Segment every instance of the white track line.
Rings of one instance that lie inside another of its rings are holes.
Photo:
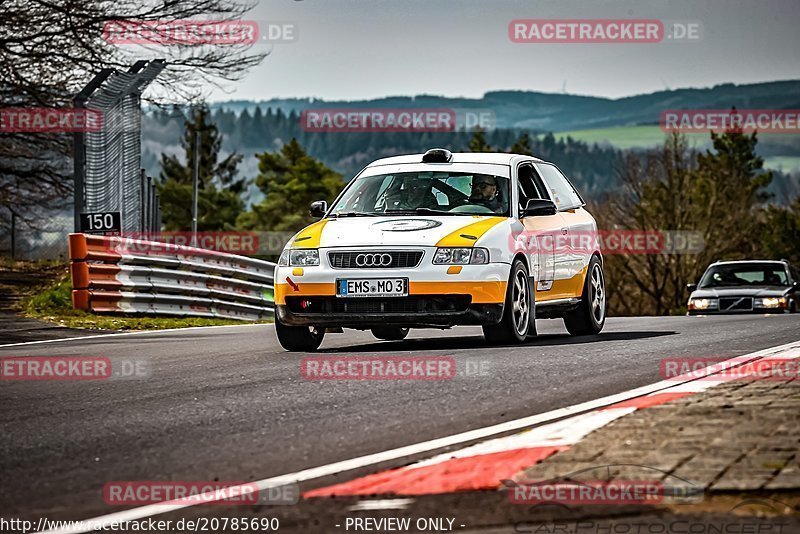
[[[234,328],[239,327],[274,326],[274,323],[246,323],[244,324],[223,325],[203,326],[165,329],[151,330],[144,330],[106,334],[100,334],[87,336],[23,342],[0,345],[0,348],[62,342],[113,337],[119,337],[146,334],[154,334],[170,332],[204,329]]]
[[[423,453],[549,422],[589,411],[679,385],[674,378],[631,390],[544,413],[432,440],[291,473],[247,483],[250,488],[254,485],[261,491],[271,488],[298,483]],[[91,532],[101,525],[117,522],[132,521],[195,506],[191,503],[171,501],[129,509],[85,520],[78,526],[46,531],[42,534],[75,534]],[[789,343],[735,358],[737,365],[750,360],[785,351],[800,346],[800,341]],[[212,491],[198,496],[198,502],[208,503],[219,499]]]

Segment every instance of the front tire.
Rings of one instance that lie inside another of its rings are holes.
[[[390,341],[399,341],[405,339],[409,332],[409,328],[393,327],[383,326],[385,327],[376,327],[371,329],[372,335],[378,339]]]
[[[293,326],[285,325],[276,319],[275,324],[276,333],[281,346],[288,351],[295,352],[313,352],[317,350],[321,344],[326,330],[310,326]]]
[[[597,334],[603,329],[606,313],[606,294],[603,269],[598,257],[593,255],[589,265],[580,304],[576,309],[567,313],[563,319],[567,330],[572,336]]]
[[[520,259],[516,259],[512,265],[511,272],[508,284],[502,319],[498,325],[482,325],[484,337],[489,344],[515,344],[522,343],[533,331],[535,334],[534,320],[534,299],[526,266]]]

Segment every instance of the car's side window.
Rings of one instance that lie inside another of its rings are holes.
[[[793,281],[798,282],[800,282],[800,273],[795,267],[791,266],[790,265],[790,270],[792,277]]]
[[[548,199],[548,196],[543,185],[530,164],[522,164],[518,170],[519,207],[522,209],[526,206],[528,200],[541,198]]]
[[[584,204],[581,198],[563,174],[554,166],[550,164],[537,164],[537,167],[544,180],[552,192],[554,202],[559,210],[564,210],[576,208]]]

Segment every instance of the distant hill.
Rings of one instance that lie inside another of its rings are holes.
[[[257,107],[279,109],[286,114],[316,107],[337,107],[352,108],[371,107],[386,108],[441,107],[472,110],[491,109],[496,115],[496,128],[515,128],[556,132],[572,130],[605,128],[619,126],[657,125],[662,111],[668,109],[727,109],[731,107],[758,109],[800,109],[800,79],[752,84],[723,84],[708,88],[693,88],[668,90],[616,99],[587,96],[520,91],[499,91],[489,92],[479,99],[455,98],[429,95],[389,97],[371,100],[341,101],[329,101],[317,99],[274,99],[257,102],[249,101],[231,101],[214,103],[212,107],[225,109],[240,113],[246,109],[252,114]]]
[[[618,186],[615,170],[621,160],[621,150],[648,148],[662,143],[665,135],[658,126],[661,112],[667,109],[728,109],[733,106],[739,109],[800,109],[800,79],[744,85],[724,84],[709,88],[675,89],[617,99],[587,96],[519,91],[494,91],[476,99],[423,95],[406,97],[400,96],[358,101],[328,101],[316,99],[274,99],[263,101],[230,101],[211,104],[214,119],[224,137],[222,148],[224,153],[237,152],[245,156],[239,171],[245,176],[253,179],[258,172],[255,154],[277,149],[294,136],[311,154],[350,178],[372,160],[385,156],[422,151],[433,146],[442,146],[455,150],[467,150],[469,132],[411,133],[317,133],[304,131],[300,126],[300,113],[305,109],[331,107],[354,108],[449,108],[462,111],[492,111],[496,119],[495,129],[487,133],[487,141],[498,150],[508,150],[523,130],[531,134],[531,148],[534,155],[554,161],[589,195],[612,191]],[[767,167],[795,174],[793,178],[780,174],[771,188],[782,202],[794,197],[800,189],[800,135],[775,134],[759,136],[758,153],[766,158]],[[150,174],[157,176],[160,170],[159,158],[162,153],[183,155],[179,144],[183,126],[182,117],[152,111],[143,120],[143,164]],[[708,134],[693,134],[688,137],[696,148],[703,149],[710,143]],[[262,194],[252,186],[250,201],[257,201]]]

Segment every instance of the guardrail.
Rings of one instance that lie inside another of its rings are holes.
[[[274,263],[226,253],[158,242],[73,233],[69,235],[69,249],[73,307],[77,309],[101,313],[145,313],[150,314],[229,318],[252,321],[274,316],[273,285]]]

